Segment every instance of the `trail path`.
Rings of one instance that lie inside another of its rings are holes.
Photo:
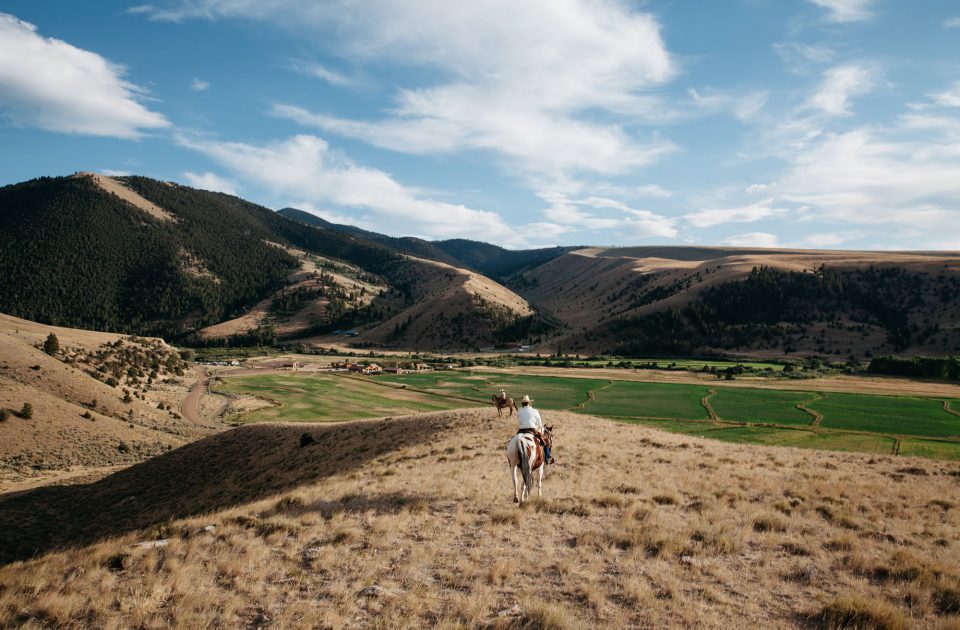
[[[824,417],[821,413],[808,407],[807,404],[812,403],[825,398],[826,396],[819,392],[813,392],[815,398],[801,402],[796,405],[797,408],[811,415],[813,419],[810,425],[812,427],[819,427]]]
[[[709,399],[717,393],[717,389],[709,389],[706,395],[701,398],[701,404],[707,411],[711,420],[715,422],[720,420],[719,416],[715,411],[710,403]]]
[[[944,411],[955,416],[960,417],[960,411],[957,411],[952,408],[949,400],[943,400],[943,407]]]

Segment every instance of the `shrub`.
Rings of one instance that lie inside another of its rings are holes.
[[[6,421],[8,419],[10,415],[10,411],[8,409],[4,408],[0,408],[0,422]]]
[[[130,451],[130,449],[128,445],[123,441],[121,441],[118,446],[118,451],[122,453],[126,453]]]
[[[51,332],[48,336],[43,345],[43,351],[47,354],[51,356],[56,355],[59,350],[59,343],[58,339],[55,334]]]
[[[305,432],[300,435],[299,446],[302,448],[310,445],[315,443],[316,441],[312,434]]]
[[[33,414],[33,408],[31,404],[27,402],[25,402],[22,407],[19,413],[19,416],[24,419],[31,419]]]

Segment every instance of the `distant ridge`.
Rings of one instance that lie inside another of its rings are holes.
[[[385,245],[399,252],[459,266],[502,280],[523,268],[541,264],[576,248],[572,247],[556,247],[528,250],[509,250],[502,247],[484,242],[465,239],[454,239],[430,241],[412,237],[391,237],[348,225],[332,223],[308,212],[288,207],[277,211],[282,215],[305,224],[350,234]]]
[[[429,241],[413,237],[393,237],[365,230],[351,225],[337,224],[328,221],[308,212],[293,208],[287,207],[276,212],[280,215],[307,225],[348,234],[370,241],[382,244],[400,253],[456,265],[462,263],[458,259],[449,255]]]

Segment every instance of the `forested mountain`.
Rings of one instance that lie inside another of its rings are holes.
[[[410,237],[392,237],[368,231],[354,226],[332,223],[307,212],[293,208],[284,208],[277,212],[282,215],[309,225],[350,234],[385,245],[399,252],[466,268],[501,281],[524,268],[541,264],[576,248],[572,247],[556,247],[527,250],[510,250],[488,243],[464,239],[454,239],[431,241]]]
[[[554,248],[515,251],[466,239],[439,241],[392,237],[331,223],[292,208],[277,212],[232,196],[139,177],[110,178],[80,173],[72,177],[44,178],[0,188],[0,312],[49,324],[161,336],[186,344],[345,343],[364,348],[471,350],[493,346],[533,345],[533,352],[614,353],[629,355],[731,354],[735,355],[857,357],[892,353],[941,355],[960,352],[960,254],[735,249],[702,247]]]
[[[41,322],[72,327],[156,335],[190,341],[192,332],[242,315],[264,300],[286,314],[309,307],[309,301],[323,301],[317,316],[303,327],[320,332],[338,325],[375,324],[410,307],[413,295],[425,300],[444,289],[433,282],[428,290],[416,286],[420,275],[409,270],[415,263],[391,247],[339,231],[312,227],[236,197],[139,177],[107,178],[82,173],[71,177],[43,178],[0,188],[0,312]],[[268,314],[242,333],[257,332],[236,341],[274,341],[274,318]],[[502,316],[486,319],[478,301],[479,336],[489,338],[484,322],[495,328],[503,327]],[[97,183],[106,179],[125,195],[123,200]],[[307,256],[313,261],[312,280],[302,278]],[[362,297],[360,285],[378,288],[379,295]],[[150,214],[137,203],[156,205],[162,215]],[[442,277],[456,284],[458,273],[454,269]],[[296,275],[299,293],[288,291]],[[462,308],[473,310],[471,299]]]

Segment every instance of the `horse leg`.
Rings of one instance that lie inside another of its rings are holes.
[[[540,466],[538,473],[538,479],[537,484],[538,496],[542,499],[542,484],[545,464]]]
[[[519,498],[517,484],[517,468],[514,464],[510,466],[514,493],[514,497],[513,501],[518,504],[520,500]]]

